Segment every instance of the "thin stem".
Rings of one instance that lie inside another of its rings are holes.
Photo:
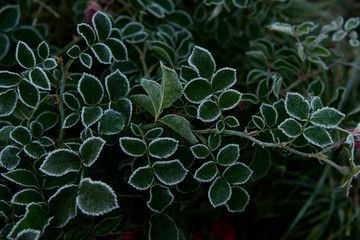
[[[27,118],[27,128],[29,128],[30,122],[33,117],[35,113],[39,108],[39,106],[47,100],[50,96],[48,95],[46,96],[42,99],[41,100],[38,104],[37,106],[32,112],[29,118]]]

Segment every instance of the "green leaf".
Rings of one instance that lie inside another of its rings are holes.
[[[104,44],[108,46],[110,49],[113,57],[115,61],[123,61],[128,60],[128,56],[127,49],[123,42],[118,39],[114,38],[110,38],[106,40],[105,40]]]
[[[231,165],[225,169],[224,173],[223,171],[223,176],[225,180],[234,185],[238,185],[243,184],[248,181],[251,176],[253,172],[250,168],[243,163],[236,163],[232,165]]]
[[[204,122],[210,122],[214,121],[219,117],[221,113],[217,105],[214,101],[210,100],[205,100],[199,105],[197,113],[197,117],[198,119],[203,121]]]
[[[66,53],[70,58],[78,58],[81,52],[81,50],[79,46],[78,45],[74,45],[68,49]]]
[[[189,65],[197,70],[200,76],[206,79],[208,79],[212,76],[216,69],[216,64],[214,59],[210,52],[208,50],[198,46],[195,46],[193,50],[193,51],[189,57],[188,61]]]
[[[141,81],[141,85],[149,96],[152,103],[152,108],[153,106],[152,112],[157,116],[159,115],[159,111],[161,108],[161,85],[158,83],[152,80],[146,79],[142,79]],[[151,107],[149,106],[143,106],[146,108]]]
[[[137,95],[132,95],[130,98],[133,102],[138,104],[142,107],[153,116],[155,116],[155,108],[152,102],[152,100],[149,96],[142,94],[135,94]]]
[[[158,138],[150,142],[148,149],[150,156],[161,159],[163,158],[167,158],[174,154],[176,150],[178,145],[178,141],[172,138],[164,137],[160,137],[162,138]]]
[[[334,108],[328,107],[324,107],[320,109],[319,109],[313,113],[310,120],[314,125],[329,129],[337,127],[344,118],[346,114],[341,113],[341,112]]]
[[[327,57],[331,55],[331,52],[327,49],[321,46],[317,46],[313,48],[310,51],[311,58],[312,57]]]
[[[44,60],[48,58],[50,53],[50,50],[48,44],[47,45],[46,41],[42,41],[38,46],[37,48],[37,52],[39,57]]]
[[[272,24],[267,26],[267,28],[271,31],[275,31],[285,33],[285,34],[293,36],[294,34],[294,30],[292,26],[290,24],[278,22],[276,22]]]
[[[296,33],[300,36],[306,35],[313,31],[314,30],[319,26],[313,23],[314,22],[307,21],[302,23],[296,27]]]
[[[311,82],[308,87],[308,93],[312,93],[315,96],[320,96],[323,92],[325,88],[325,84],[324,83],[319,76],[315,81]]]
[[[336,42],[339,41],[343,40],[346,37],[347,33],[348,32],[343,31],[345,30],[340,29],[339,30],[335,32],[332,36],[332,41]]]
[[[231,198],[227,201],[226,206],[229,212],[243,212],[248,204],[250,199],[250,197],[246,190],[245,190],[241,187],[237,186],[233,186],[235,187],[232,187],[232,193]]]
[[[107,135],[111,135],[116,134],[122,131],[125,125],[125,120],[122,114],[116,111],[109,109],[104,112],[104,113],[101,118],[98,125],[98,130],[99,134]]]
[[[218,100],[219,104],[220,107],[224,110],[229,110],[237,106],[241,100],[241,93],[235,90],[231,89],[230,89],[221,93]]]
[[[255,149],[255,153],[254,153],[252,161],[250,166],[253,171],[252,178],[255,181],[265,176],[267,173],[271,165],[271,156],[270,151],[261,147],[257,146]]]
[[[18,156],[22,149],[15,146],[9,145],[7,146],[1,150],[0,156],[0,160],[1,166],[9,170],[15,169],[19,164],[20,162],[20,157]]]
[[[128,93],[130,89],[129,84],[127,77],[118,70],[116,70],[116,71],[112,73],[105,78],[105,84],[110,100],[114,101],[118,101],[120,98],[124,98]]]
[[[299,124],[296,120],[292,118],[289,118],[280,124],[278,128],[287,136],[291,138],[295,138],[299,136],[301,134],[302,128],[301,124]]]
[[[69,220],[73,219],[76,216],[77,212],[76,213],[77,207],[76,198],[78,190],[79,187],[75,185],[69,184],[71,185],[65,185],[61,187],[50,197],[48,201],[51,213],[54,217],[55,224],[59,227],[63,227],[67,224]]]
[[[37,230],[41,232],[43,232],[53,218],[48,215],[48,212],[43,209],[42,208],[40,204],[34,203],[32,203],[28,205],[27,204],[25,216],[19,220],[8,235],[7,237],[12,239],[16,237],[20,232],[26,229]]]
[[[235,162],[237,161],[240,156],[240,150],[239,145],[235,144],[228,144],[220,149],[217,155],[216,160],[220,165],[227,166],[231,165]]]
[[[359,18],[360,17],[355,17],[351,18],[347,19],[347,20],[344,25],[344,30],[348,32],[358,27],[360,23]]]
[[[58,121],[58,117],[56,113],[52,112],[44,111],[37,117],[36,121],[40,123],[43,127],[43,130],[46,131],[50,129],[56,125]]]
[[[150,130],[146,132],[145,137],[148,140],[154,140],[161,136],[161,135],[163,132],[163,128],[159,127],[155,127],[157,128],[150,129]]]
[[[180,77],[183,81],[188,82],[192,80],[192,79],[199,78],[198,72],[193,68],[189,66],[183,65],[182,65],[180,69]]]
[[[203,159],[207,157],[210,153],[209,149],[203,144],[196,144],[198,145],[194,145],[190,147],[190,149],[195,158],[199,159]]]
[[[27,170],[23,169],[18,169],[10,171],[9,171],[6,173],[2,173],[1,175],[5,178],[19,185],[29,187],[34,187],[38,188],[39,186],[34,174]]]
[[[122,29],[122,33],[121,35],[123,39],[127,39],[138,35],[143,32],[144,28],[144,27],[141,23],[137,22],[129,22],[129,23],[125,25]]]
[[[221,68],[215,73],[211,80],[211,86],[214,92],[219,92],[227,89],[233,86],[236,82],[236,69],[230,68]]]
[[[85,127],[89,127],[98,121],[101,117],[103,113],[103,111],[101,107],[83,107],[82,109],[81,116],[81,120],[83,124]]]
[[[221,135],[217,133],[213,133],[209,135],[208,140],[208,145],[211,151],[214,151],[220,146],[221,142]]]
[[[116,102],[110,102],[109,105],[109,109],[112,109],[122,114],[123,119],[124,117],[125,124],[129,124],[130,121],[132,116],[133,106],[132,108],[132,103],[129,99],[125,98],[121,98],[123,99],[120,99]]]
[[[212,91],[211,87],[209,83],[206,79],[202,78],[196,78],[188,82],[184,88],[184,95],[186,99],[193,103],[200,103],[204,100],[208,98],[212,95]]]
[[[252,121],[256,127],[260,129],[264,129],[265,128],[265,124],[264,120],[260,117],[255,115],[252,116]]]
[[[287,113],[292,117],[296,119],[304,121],[308,120],[310,110],[310,106],[308,102],[306,101],[304,97],[297,93],[293,93],[289,92],[286,96],[285,103],[285,108]]]
[[[182,10],[177,10],[169,14],[167,18],[169,23],[173,25],[178,28],[182,29],[192,25],[193,22],[191,16],[186,12]]]
[[[30,143],[31,139],[31,135],[29,130],[26,128],[22,126],[18,126],[14,128],[10,134],[10,138],[17,143],[21,145],[25,145],[29,143]]]
[[[274,126],[277,121],[278,115],[277,111],[272,105],[266,104],[262,104],[260,108],[261,115],[263,116],[264,120],[266,125],[270,127]]]
[[[6,56],[10,49],[10,42],[9,38],[6,34],[0,33],[0,60],[1,60]]]
[[[41,68],[37,67],[35,67],[29,74],[30,80],[37,88],[41,90],[45,90],[49,91],[51,89],[50,82],[46,74]]]
[[[232,194],[232,191],[229,183],[221,178],[219,177],[215,179],[215,180],[211,185],[208,192],[208,197],[212,206],[217,207],[226,204],[226,203],[230,198]]]
[[[316,126],[312,126],[305,129],[303,135],[307,141],[308,140],[311,144],[321,147],[324,147],[333,143],[332,139],[329,133],[324,129],[320,127]]]
[[[185,177],[188,171],[179,160],[171,160],[169,161],[158,161],[153,164],[153,169],[154,173],[159,180],[161,182],[166,185],[170,185],[169,186],[177,184],[181,182]]]
[[[117,198],[115,193],[112,188],[103,182],[99,181],[93,181],[89,178],[85,178],[80,181],[79,191],[77,197],[76,202],[80,210],[85,214],[95,216],[102,215],[115,209],[119,207],[117,202]]]
[[[40,98],[40,94],[37,88],[30,82],[24,79],[19,83],[17,90],[18,88],[18,94],[21,101],[27,106],[33,108],[35,108],[39,102]]]
[[[69,172],[76,172],[80,170],[81,168],[81,160],[76,152],[66,149],[58,149],[49,153],[40,167],[40,170],[46,174],[50,176],[54,176],[56,177],[64,175]]]
[[[177,99],[181,97],[182,93],[182,87],[177,75],[176,71],[167,67],[161,62],[160,61],[160,66],[162,71],[161,92],[161,107],[159,111],[159,114],[163,108],[166,108],[171,106]]]
[[[131,122],[130,124],[130,128],[132,132],[135,136],[140,137],[142,136],[142,131],[139,125],[137,125]]]
[[[87,139],[82,143],[82,144],[79,150],[79,151],[81,155],[84,166],[89,167],[97,160],[102,150],[104,145],[105,145],[105,141],[102,139],[98,137],[92,137]]]
[[[87,45],[90,46],[95,42],[95,33],[91,26],[85,23],[82,23],[77,25],[77,31],[85,40]]]
[[[108,46],[103,43],[96,43],[91,46],[91,50],[99,62],[103,64],[110,64],[111,62],[112,55],[111,50]]]
[[[170,66],[174,65],[175,59],[175,52],[173,48],[166,43],[161,41],[148,41],[149,49],[157,55],[162,59],[166,61]]]
[[[0,31],[4,32],[8,32],[14,29],[18,23],[20,18],[20,9],[18,4],[14,5],[6,4],[7,5],[3,4],[5,5],[0,9]]]
[[[245,93],[243,94],[242,95],[242,101],[243,101],[247,102],[246,101],[250,102],[254,104],[257,104],[259,102],[259,98],[254,94],[250,93]]]
[[[41,231],[29,229],[25,229],[20,232],[19,233],[16,238],[16,240],[38,240],[41,234]]]
[[[12,72],[4,70],[2,71],[0,71],[0,87],[3,88],[8,88],[16,86],[20,81],[21,76],[17,73]]]
[[[11,203],[19,205],[27,205],[31,203],[35,203],[42,202],[44,201],[40,193],[37,191],[33,189],[23,189],[14,194],[13,198],[11,199]]]
[[[240,126],[240,124],[236,117],[232,116],[226,116],[224,120],[225,122],[228,126],[233,128],[236,127]]]
[[[64,121],[64,123],[62,127],[63,128],[65,129],[68,128],[72,127],[76,125],[80,119],[80,114],[76,113],[72,113],[66,117]]]
[[[142,140],[137,138],[129,137],[121,137],[119,140],[120,146],[123,151],[127,154],[134,157],[139,157],[143,155],[146,151],[147,150],[146,143]]]
[[[135,170],[130,177],[128,181],[129,184],[135,188],[139,190],[145,190],[151,186],[154,180],[154,175],[152,171],[149,167],[150,166],[143,166],[145,167],[140,167]]]
[[[43,136],[39,138],[39,142],[45,147],[49,147],[54,145],[53,139],[52,141],[51,138],[44,136]]]
[[[9,202],[13,196],[13,195],[10,190],[6,185],[0,184],[0,200],[7,202]]]
[[[36,59],[34,54],[32,50],[25,42],[21,41],[19,41],[16,47],[16,60],[21,67],[29,69],[30,68],[34,67],[36,64]]]
[[[92,64],[92,58],[89,54],[85,53],[81,53],[79,57],[80,61],[83,65],[89,69],[91,68]]]
[[[169,188],[158,184],[156,184],[151,187],[150,192],[150,198],[148,202],[147,200],[147,205],[152,211],[157,212],[161,212],[173,202],[174,197],[172,193],[170,192]]]
[[[42,144],[38,141],[33,141],[25,146],[23,150],[29,156],[34,159],[40,159],[45,153],[46,155],[46,151]]]
[[[93,231],[95,234],[95,236],[105,236],[110,234],[115,231],[123,218],[123,216],[119,215],[121,216],[114,217],[110,217],[106,218],[100,222],[96,225],[95,226]]]
[[[168,216],[164,214],[156,213],[150,217],[150,224],[148,240],[178,240],[180,239],[179,235],[179,231],[176,225],[172,219]]]
[[[109,38],[111,32],[112,26],[112,24],[109,17],[103,12],[99,11],[98,11],[93,15],[92,19],[92,23],[98,39],[101,42]]]
[[[224,3],[224,0],[204,0],[204,2],[203,0],[204,4],[208,6],[213,5],[220,5]]]
[[[216,165],[213,161],[208,161],[201,165],[196,171],[194,175],[194,177],[197,181],[202,182],[209,182],[213,180],[216,176],[218,173],[218,169]]]
[[[311,100],[311,108],[315,111],[319,109],[323,108],[323,105],[320,97],[316,96]]]
[[[17,96],[16,92],[12,89],[10,89],[6,91],[0,93],[0,117],[7,116],[11,115],[13,112],[16,106],[17,102]]]
[[[71,93],[66,92],[63,96],[64,96],[64,102],[67,106],[69,108],[74,111],[76,111],[80,110],[80,103],[78,99]]]
[[[196,137],[194,135],[191,131],[190,125],[189,121],[184,118],[181,116],[173,114],[169,114],[169,115],[164,116],[160,121],[172,129],[192,144],[196,143],[197,141]]]

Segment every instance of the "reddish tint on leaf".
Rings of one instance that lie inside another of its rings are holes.
[[[85,11],[85,15],[87,20],[87,23],[91,25],[93,28],[92,19],[93,15],[98,11],[103,11],[103,8],[95,1],[90,1],[87,3],[87,7]]]

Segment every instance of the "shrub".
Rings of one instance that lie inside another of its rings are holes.
[[[250,227],[262,227],[269,240],[283,237],[321,239],[331,236],[359,236],[358,219],[358,184],[355,178],[359,174],[358,151],[360,140],[358,78],[359,62],[357,29],[360,18],[351,16],[351,7],[345,6],[341,16],[332,19],[337,12],[337,4],[330,8],[322,6],[328,1],[221,1],[217,0],[191,1],[97,1],[75,0],[70,4],[65,1],[49,4],[39,1],[4,5],[0,10],[0,148],[1,178],[0,189],[1,237],[12,239],[171,239],[215,239],[260,237],[261,233],[251,233]],[[280,227],[273,222],[266,226],[267,218],[284,218]],[[349,194],[352,183],[355,187],[355,196]],[[312,7],[318,15],[308,13]],[[52,21],[49,16],[61,19]]]

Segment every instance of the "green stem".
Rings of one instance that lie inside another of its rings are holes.
[[[81,37],[77,37],[79,38],[76,38],[72,41],[66,45],[66,46],[61,49],[56,53],[55,54],[56,56],[60,56],[66,53],[67,50],[74,45],[78,43],[84,38]]]
[[[27,118],[28,122],[27,120],[27,128],[29,128],[30,122],[33,117],[35,113],[39,108],[40,105],[46,101],[49,97],[49,95],[46,96],[39,102],[37,106],[32,112],[29,118]]]

